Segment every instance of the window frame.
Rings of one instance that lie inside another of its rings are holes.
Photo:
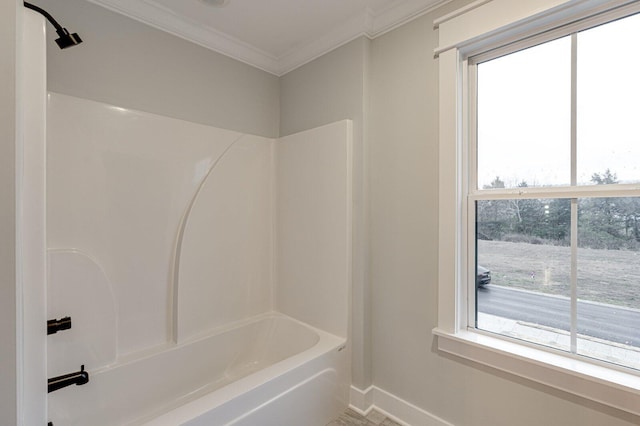
[[[508,0],[480,0],[435,22],[445,47],[436,49],[440,70],[440,119],[439,246],[440,250],[438,282],[438,327],[432,331],[437,338],[439,350],[465,358],[587,398],[640,416],[640,375],[607,363],[589,360],[584,357],[493,334],[475,328],[475,228],[474,217],[475,200],[488,199],[566,198],[570,199],[640,195],[640,184],[619,184],[606,187],[596,185],[514,188],[485,191],[474,188],[476,167],[475,136],[475,97],[474,64],[566,35],[640,11],[640,2],[592,0],[577,1],[519,0],[517,7]]]

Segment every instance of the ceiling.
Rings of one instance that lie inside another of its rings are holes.
[[[373,38],[425,13],[450,0],[230,0],[223,7],[211,7],[201,0],[88,0],[104,7],[178,36],[276,75],[282,75],[349,41],[363,35]]]

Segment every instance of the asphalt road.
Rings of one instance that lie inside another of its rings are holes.
[[[485,288],[479,288],[477,297],[478,311],[514,320],[523,321],[564,330],[570,330],[570,302],[567,298],[511,289],[497,286],[490,285]],[[578,318],[577,333],[615,342],[640,347],[640,310],[635,310],[609,305],[578,301]]]

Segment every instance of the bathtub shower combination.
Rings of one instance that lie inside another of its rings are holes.
[[[88,384],[59,389],[48,396],[48,417],[55,425],[290,425],[323,426],[346,408],[350,381],[348,329],[351,267],[351,122],[343,121],[275,140],[136,111],[49,92],[47,110],[47,231],[48,263],[47,318],[72,317],[72,328],[48,337],[48,376],[52,377],[75,371],[82,365],[91,376]]]

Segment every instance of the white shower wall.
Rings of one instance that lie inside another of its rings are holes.
[[[72,316],[73,328],[50,339],[48,376],[76,371],[84,363],[89,371],[115,367],[121,363],[211,332],[217,327],[277,309],[333,333],[347,337],[351,242],[351,126],[348,120],[278,140],[249,135],[50,92],[48,99],[47,207],[49,262],[48,317]]]
[[[263,232],[241,235],[234,233],[245,225],[255,227],[254,221],[271,214],[270,197],[253,197],[250,203],[241,198],[261,193],[270,194],[270,171],[243,173],[257,163],[270,164],[273,140],[126,109],[50,92],[48,110],[48,246],[50,250],[50,286],[59,290],[49,298],[49,313],[71,315],[75,326],[64,338],[89,340],[91,334],[116,336],[111,360],[104,359],[104,347],[96,355],[97,366],[108,364],[116,357],[165,344],[173,339],[174,253],[182,219],[193,202],[191,222],[204,220],[198,207],[207,204],[199,199],[202,194],[212,197],[220,207],[237,211],[233,221],[207,230],[207,237],[219,242],[237,241],[238,245],[229,245],[224,251],[210,245],[201,255],[215,261],[222,270],[217,271],[231,289],[252,296],[251,307],[236,299],[216,298],[208,300],[210,309],[235,309],[234,302],[240,302],[237,312],[245,316],[271,310],[269,269],[263,260],[245,256],[242,249],[249,245],[270,251],[271,236],[269,227]],[[83,316],[81,306],[89,300],[73,288],[83,288],[87,294],[114,294],[94,301],[105,306],[92,306]],[[72,268],[86,272],[64,277],[66,282],[58,282],[56,271],[65,271]],[[99,321],[99,313],[110,311],[109,305],[113,305],[116,321]],[[227,192],[228,187],[242,190],[235,199]],[[217,215],[226,215],[219,211],[209,211],[213,226]],[[192,251],[187,250],[184,260],[190,263]],[[186,237],[194,239],[187,222]],[[107,279],[98,279],[100,270]],[[206,268],[204,278],[212,278]]]
[[[184,236],[178,249],[180,254],[175,275],[176,291],[174,322],[177,342],[210,332],[214,328],[264,312],[272,309],[272,290],[273,198],[272,159],[273,143],[263,138],[245,135],[237,140],[212,171],[198,195],[184,228]]]
[[[352,149],[352,124],[348,119],[294,134],[279,139],[276,147],[277,247],[276,253],[277,269],[276,303],[279,311],[336,335],[347,337],[348,321],[346,314],[350,311],[352,280],[352,212],[353,208]]]

